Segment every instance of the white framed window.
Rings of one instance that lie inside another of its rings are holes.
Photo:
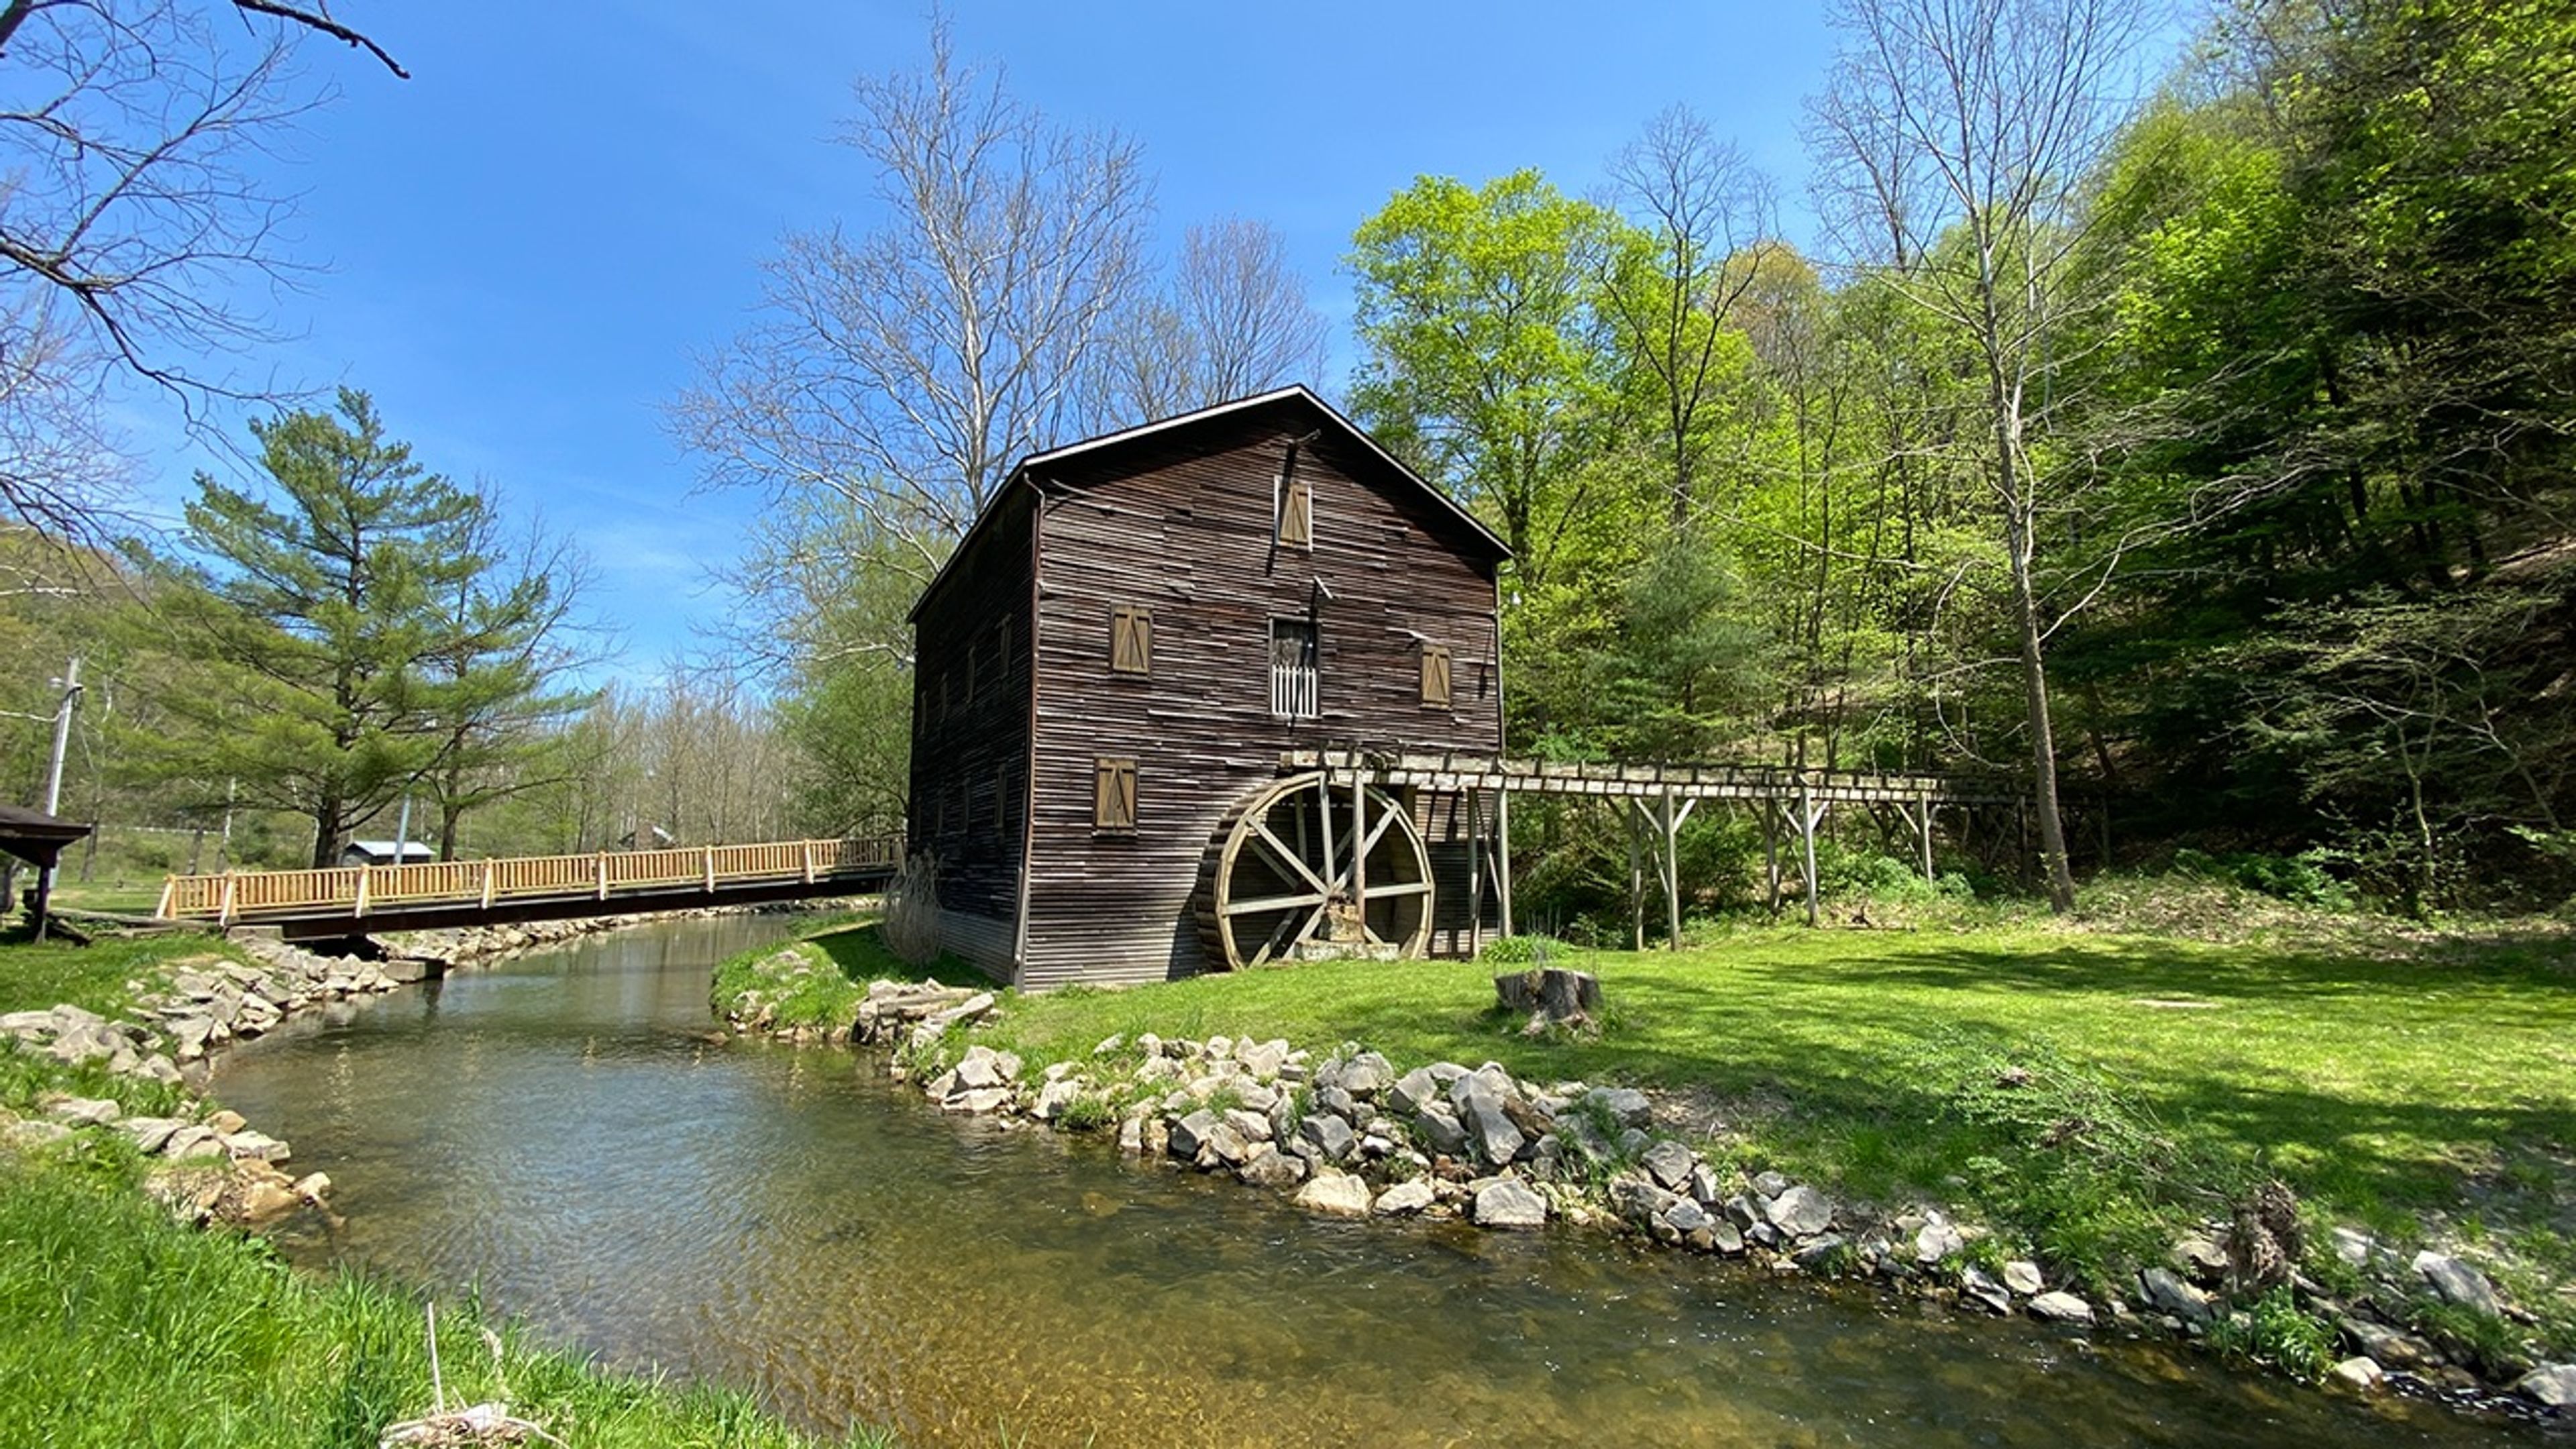
[[[1316,718],[1319,714],[1319,653],[1316,627],[1310,620],[1281,618],[1272,620],[1270,650],[1272,711],[1277,717],[1294,719]]]

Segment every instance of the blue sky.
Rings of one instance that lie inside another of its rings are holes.
[[[648,676],[730,606],[707,572],[732,558],[753,498],[694,492],[695,467],[665,432],[660,409],[693,378],[695,355],[742,330],[757,299],[759,265],[787,230],[872,223],[870,176],[828,137],[852,114],[851,79],[921,63],[927,11],[915,4],[656,1],[615,6],[456,0],[436,5],[341,5],[414,73],[400,82],[359,55],[316,44],[308,64],[338,91],[278,160],[277,183],[300,197],[290,254],[321,268],[275,315],[290,340],[251,361],[291,386],[368,388],[392,430],[433,469],[499,484],[514,505],[579,538],[599,568],[593,606],[624,639],[623,672]],[[996,0],[954,8],[958,52],[1003,64],[1015,93],[1059,120],[1120,128],[1143,144],[1167,241],[1192,222],[1231,212],[1281,227],[1336,338],[1335,374],[1349,365],[1348,284],[1338,266],[1354,226],[1419,173],[1480,180],[1527,165],[1576,193],[1598,185],[1604,160],[1667,103],[1689,103],[1780,181],[1793,239],[1805,241],[1801,99],[1820,85],[1831,41],[1811,5],[1085,5]],[[168,506],[197,466],[232,470],[141,416],[135,430],[147,454],[146,494]]]

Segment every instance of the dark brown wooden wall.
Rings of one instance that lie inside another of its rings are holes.
[[[1329,426],[1299,450],[1298,473],[1313,486],[1312,552],[1273,546],[1273,487],[1291,438],[1314,432],[1322,420],[1311,406],[1291,400],[1039,467],[1035,738],[1024,985],[1163,979],[1201,967],[1192,898],[1213,832],[1230,808],[1275,777],[1280,750],[1331,743],[1498,753],[1502,742],[1491,551],[1442,507]],[[1320,630],[1321,718],[1290,722],[1270,714],[1268,631],[1273,617],[1306,617],[1311,607]],[[1138,825],[1131,836],[1093,830],[1095,760],[1104,756],[1136,759]],[[1111,611],[1124,603],[1152,608],[1151,675],[1110,671]],[[1419,642],[1446,644],[1454,660],[1453,705],[1444,711],[1420,703]],[[1333,597],[1316,604],[1319,579]]]
[[[1015,950],[1026,818],[1030,723],[1032,497],[1020,490],[1004,496],[924,603],[916,623],[916,657],[908,850],[935,853],[949,949],[1008,980]]]

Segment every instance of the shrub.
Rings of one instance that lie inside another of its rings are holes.
[[[2186,847],[2175,852],[2174,867],[2182,873],[2219,881],[2289,902],[2337,910],[2352,909],[2354,902],[2351,889],[2326,871],[2322,863],[2327,854],[2313,850],[2291,857],[2261,852],[2235,852],[2217,855]]]
[[[1552,936],[1537,934],[1522,934],[1497,939],[1485,946],[1478,957],[1479,961],[1496,964],[1539,964],[1565,955],[1570,949],[1567,943]]]

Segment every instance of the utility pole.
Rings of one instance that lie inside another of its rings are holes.
[[[62,778],[73,711],[82,689],[79,677],[81,660],[75,655],[69,662],[64,676],[54,682],[62,691],[56,717],[46,787],[44,813],[50,817],[58,814]],[[41,868],[38,878],[34,915],[34,939],[40,942],[47,938],[51,893],[57,866],[50,861]]]
[[[82,689],[79,676],[82,661],[76,656],[70,660],[64,676],[51,682],[62,690],[55,721],[44,807],[45,814],[58,815],[62,780],[73,709]]]

